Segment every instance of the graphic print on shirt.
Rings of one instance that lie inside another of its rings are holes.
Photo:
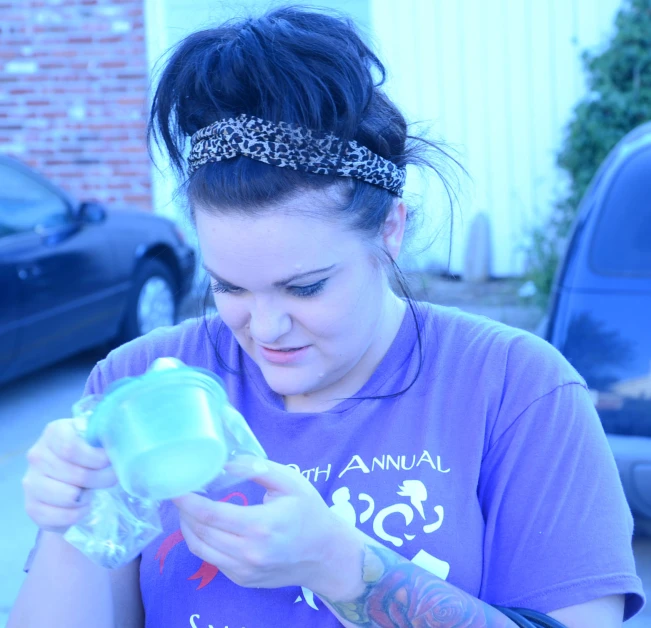
[[[427,521],[425,505],[428,499],[427,486],[420,480],[406,479],[400,486],[396,495],[409,498],[411,504],[398,503],[387,506],[377,512],[373,521],[373,533],[382,540],[391,543],[396,547],[401,547],[404,543],[402,538],[390,534],[384,530],[384,522],[390,515],[403,515],[406,528],[414,521],[415,510],[423,520]],[[332,495],[332,505],[329,509],[344,520],[355,526],[357,522],[357,514],[351,500],[350,488],[344,486],[337,489]],[[446,580],[450,570],[450,564],[421,549],[411,561],[439,578]],[[441,528],[444,520],[444,506],[437,505],[432,507],[437,519],[432,523],[422,525],[423,533],[430,534]],[[366,493],[359,493],[358,500],[368,505],[360,517],[360,523],[364,523],[373,517],[375,510],[375,499]],[[312,591],[302,586],[302,596],[297,596],[295,603],[306,602],[312,609],[319,610]],[[413,541],[417,535],[404,532],[403,535],[407,541]]]

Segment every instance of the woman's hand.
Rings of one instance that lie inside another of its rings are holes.
[[[84,489],[108,488],[116,483],[117,479],[104,450],[90,446],[79,433],[76,426],[77,419],[60,419],[47,425],[42,435],[33,447],[27,452],[28,469],[22,481],[25,497],[25,507],[28,515],[41,529],[62,534],[71,526],[78,522],[88,511],[88,492]]]
[[[357,530],[331,512],[317,491],[307,479],[292,469],[269,461],[256,460],[244,464],[232,464],[227,468],[230,472],[249,478],[268,489],[262,504],[245,507],[226,502],[215,502],[193,493],[173,500],[180,512],[181,530],[191,552],[221,570],[230,579],[241,586],[272,588],[295,585],[307,587],[316,593],[333,598],[348,594],[347,587],[356,585],[360,567],[354,567],[361,559],[364,544]],[[350,570],[350,578],[345,577]]]

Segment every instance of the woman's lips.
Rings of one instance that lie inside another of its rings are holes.
[[[275,364],[288,364],[293,363],[301,359],[302,356],[306,353],[310,346],[305,346],[300,348],[285,350],[276,350],[267,348],[259,345],[259,349],[262,356],[268,362]]]

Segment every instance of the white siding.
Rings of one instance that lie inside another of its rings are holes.
[[[401,0],[371,0],[371,22],[380,53],[390,70],[389,93],[397,100],[411,121],[430,121],[433,136],[442,138],[456,148],[473,181],[462,178],[461,195],[453,242],[452,271],[461,272],[467,229],[477,211],[486,211],[491,218],[493,239],[492,273],[496,276],[514,275],[522,271],[522,249],[529,229],[544,218],[563,183],[554,163],[573,104],[586,93],[579,54],[585,49],[607,43],[620,0]],[[421,202],[435,228],[448,210],[436,187]],[[419,261],[446,265],[448,241],[444,237]]]

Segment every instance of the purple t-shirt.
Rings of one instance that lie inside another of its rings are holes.
[[[111,380],[143,373],[156,357],[175,356],[190,365],[208,368],[223,377],[232,403],[245,417],[271,460],[293,466],[313,483],[329,506],[371,537],[428,570],[487,603],[530,608],[543,612],[614,594],[626,594],[626,619],[643,606],[643,588],[635,570],[631,544],[633,523],[609,446],[583,380],[552,346],[530,334],[450,308],[421,304],[424,360],[418,378],[409,391],[393,399],[343,401],[329,411],[315,414],[286,412],[281,398],[269,389],[260,371],[217,318],[188,321],[173,328],[161,329],[115,350],[92,371],[85,392],[100,394]],[[242,588],[190,553],[180,533],[177,509],[168,502],[161,508],[165,532],[142,553],[140,584],[148,627],[170,626],[203,628],[326,627],[341,625],[316,596],[298,587],[265,590]],[[411,383],[420,363],[415,323],[408,309],[401,328],[381,364],[357,396],[364,397],[393,394]],[[247,483],[215,498],[242,504],[260,503],[264,489]],[[237,374],[226,372],[215,357],[214,340],[223,359]]]

